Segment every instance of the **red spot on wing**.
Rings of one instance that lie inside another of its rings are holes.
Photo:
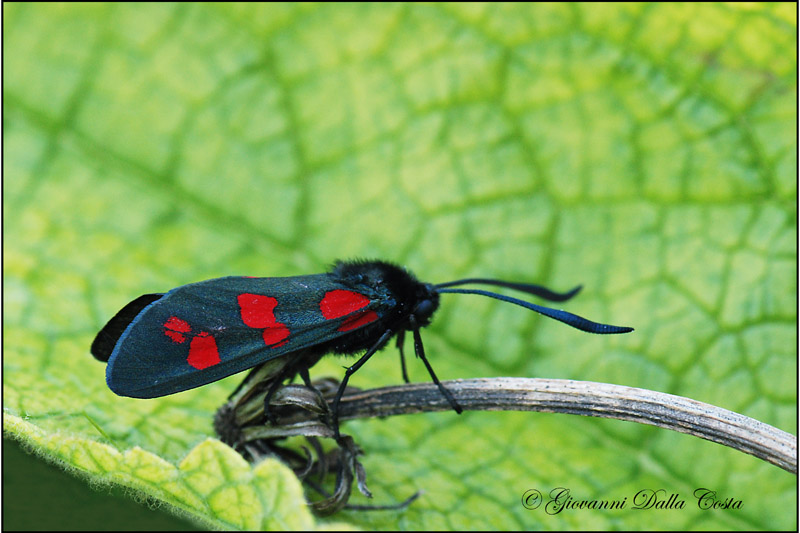
[[[345,290],[334,290],[326,293],[319,305],[324,318],[329,319],[335,319],[352,313],[369,305],[370,300],[362,294],[356,292]]]
[[[187,363],[191,366],[199,370],[212,366],[220,362],[220,357],[217,345],[215,339],[206,332],[201,332],[192,338],[189,348],[189,354],[187,358]],[[171,316],[163,325],[165,329],[164,333],[174,342],[179,344],[185,342],[192,328],[189,323],[175,316]]]
[[[368,306],[370,302],[369,298],[359,293],[346,290],[334,290],[326,293],[320,304],[320,309],[324,317],[329,320],[352,314],[361,309]],[[352,330],[379,319],[377,313],[371,310],[366,310],[344,320],[344,321],[337,331],[344,332]]]
[[[274,309],[279,304],[276,298],[267,296],[248,293],[241,293],[237,298],[240,309],[242,320],[248,327],[261,329],[264,328],[263,334],[263,339],[266,345],[272,348],[284,345],[290,333],[289,329],[285,324],[278,322],[274,314]]]
[[[239,294],[237,298],[241,310],[240,314],[245,325],[254,328],[265,328],[277,323],[274,313],[274,310],[278,303],[276,298],[266,296],[247,293]]]
[[[290,333],[287,327],[284,324],[278,323],[265,329],[263,333],[263,338],[266,345],[275,348],[286,343],[282,341],[288,337]]]
[[[174,343],[178,343],[178,344],[182,343],[186,341],[186,337],[182,334],[174,331],[166,330],[164,332]]]
[[[199,370],[218,364],[220,361],[219,353],[215,339],[206,332],[201,332],[191,340],[189,354],[187,360],[188,364]]]
[[[349,331],[355,329],[372,322],[378,319],[380,317],[374,311],[368,310],[346,319],[338,329],[338,331],[343,332]]]
[[[186,341],[186,336],[182,334],[192,331],[190,326],[186,321],[174,316],[168,319],[163,325],[165,329],[164,333],[175,343],[182,343]]]
[[[172,316],[165,322],[164,327],[175,331],[187,333],[191,331],[190,325],[185,321],[177,317]]]

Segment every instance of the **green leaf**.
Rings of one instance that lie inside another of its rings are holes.
[[[292,472],[276,460],[266,459],[253,468],[235,451],[215,439],[208,439],[195,446],[177,466],[136,446],[122,453],[113,447],[90,439],[57,433],[49,434],[40,428],[13,415],[4,414],[4,429],[11,434],[22,438],[39,452],[88,477],[94,482],[124,485],[168,503],[193,518],[207,522],[208,526],[230,529],[306,529],[313,525],[313,520],[305,505],[300,484]]]
[[[562,291],[582,282],[585,291],[562,307],[593,320],[636,327],[632,334],[610,337],[587,335],[502,302],[449,294],[424,336],[431,363],[441,379],[507,375],[581,379],[650,388],[715,404],[797,433],[796,13],[794,4],[404,4],[376,5],[42,4],[4,3],[4,431],[94,483],[123,485],[169,505],[205,526],[233,529],[339,527],[374,529],[796,529],[796,477],[750,456],[689,436],[617,421],[525,413],[442,413],[348,423],[344,429],[367,451],[363,461],[376,504],[397,503],[421,488],[426,493],[405,512],[342,513],[326,520],[313,520],[290,471],[271,461],[251,467],[213,438],[212,415],[241,378],[237,376],[191,391],[150,401],[116,397],[105,386],[104,367],[87,352],[94,334],[123,304],[139,295],[223,275],[292,275],[321,272],[336,258],[373,257],[397,261],[431,282],[476,275],[542,283]],[[522,493],[533,487],[545,493],[566,486],[577,500],[628,498],[629,509],[610,511],[575,509],[552,515],[522,508]],[[397,356],[388,349],[353,376],[353,385],[367,387],[400,383]],[[641,489],[663,489],[687,501],[683,509],[633,511],[632,496]],[[692,493],[702,486],[743,502],[742,509],[699,510]],[[343,359],[329,358],[312,369],[312,377],[342,376]],[[428,380],[424,367],[411,365],[411,380]]]

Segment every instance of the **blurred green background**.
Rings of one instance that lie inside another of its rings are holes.
[[[200,523],[224,528],[307,527],[314,525],[284,472],[252,471],[223,449],[196,446],[212,435],[211,416],[241,377],[154,401],[115,397],[104,385],[104,367],[87,352],[94,334],[124,303],[141,294],[223,275],[281,276],[322,272],[336,258],[377,257],[405,264],[427,282],[478,276],[542,283],[562,291],[582,282],[585,291],[562,307],[596,321],[636,327],[631,335],[604,337],[585,334],[510,305],[470,296],[448,296],[424,336],[428,355],[440,379],[501,376],[536,376],[616,383],[682,395],[742,413],[797,434],[796,4],[736,4],[42,4],[6,3],[4,11],[4,317],[4,433],[84,478],[37,468],[39,459],[4,450],[4,518],[19,528],[56,528],[45,514],[65,505],[86,516],[107,516],[121,498],[106,495],[108,484],[181,509]],[[689,436],[617,421],[520,413],[443,413],[350,423],[345,428],[367,452],[364,461],[376,504],[393,503],[422,488],[426,494],[404,513],[342,513],[331,520],[368,529],[796,529],[796,477],[751,457]],[[550,516],[521,508],[523,491],[567,486],[581,499],[623,498],[645,488],[663,488],[689,499],[688,509],[659,512],[579,512]],[[360,370],[351,383],[364,387],[400,383],[397,356],[388,350]],[[702,485],[744,501],[741,511],[701,512],[692,503],[691,492]],[[171,528],[139,524],[121,511],[103,522],[108,529]],[[330,358],[313,369],[312,376],[341,375],[345,359]],[[104,487],[91,502],[69,488],[85,482]],[[50,493],[40,511],[30,507],[32,488]],[[411,380],[428,380],[422,365],[411,365]],[[139,446],[147,454],[122,453]]]

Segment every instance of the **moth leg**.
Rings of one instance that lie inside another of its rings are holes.
[[[272,382],[264,400],[264,414],[268,422],[273,425],[277,425],[277,418],[270,409],[270,403],[273,396],[277,390],[282,384],[285,378],[284,374],[285,370]]]
[[[363,366],[376,351],[387,342],[394,332],[388,329],[378,340],[358,361],[347,369],[343,378],[340,384],[333,402],[332,411],[332,423],[336,440],[341,443],[341,438],[339,430],[338,415],[338,409],[341,398],[345,390],[350,377],[354,373]]]
[[[297,373],[301,376],[301,377],[306,387],[317,390],[314,387],[311,382],[309,373],[308,368],[300,368]]]
[[[291,379],[299,372],[297,365],[297,361],[291,361],[284,366],[277,374],[270,386],[264,400],[264,413],[267,420],[273,425],[277,424],[277,419],[270,409],[270,403],[273,396],[277,390],[286,380]],[[304,381],[309,377],[307,369],[305,371],[305,377],[301,372],[301,377],[303,377]]]
[[[409,318],[410,325],[413,329],[415,353],[424,363],[433,381],[437,386],[450,405],[457,414],[461,414],[463,410],[454,397],[451,392],[440,383],[425,355],[420,333],[416,320],[412,314]]]
[[[255,374],[257,374],[263,365],[259,365],[252,368],[247,374],[244,380],[242,380],[236,388],[228,395],[227,399],[230,400],[238,393],[242,390],[245,385],[248,384]]]
[[[310,379],[309,370],[307,367],[300,367],[297,371],[307,388],[314,392],[317,398],[317,404],[326,414],[328,425],[332,425],[329,417],[330,413],[330,409],[326,400],[322,392],[316,387],[312,383]]]
[[[264,413],[267,420],[274,425],[277,423],[277,419],[270,409],[270,404],[273,396],[276,392],[287,380],[291,381],[295,376],[299,375],[303,381],[305,386],[314,391],[318,399],[319,406],[324,410],[329,410],[328,405],[320,391],[312,384],[309,373],[309,367],[316,363],[319,357],[314,358],[310,358],[305,354],[300,354],[277,372],[271,381],[267,381],[270,385],[264,400]]]
[[[408,377],[406,364],[403,347],[404,343],[405,330],[400,330],[397,335],[397,345],[399,352],[402,372],[402,376],[405,383],[411,383]]]

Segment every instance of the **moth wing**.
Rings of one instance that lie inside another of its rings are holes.
[[[121,336],[130,324],[147,306],[163,297],[164,293],[155,293],[153,294],[145,294],[130,302],[125,306],[111,318],[96,336],[91,346],[90,351],[95,358],[103,362],[108,362],[109,358]]]
[[[344,335],[378,319],[394,306],[394,301],[379,293],[363,294],[343,285],[327,274],[281,278],[225,277],[178,287],[144,307],[121,334],[110,356],[106,374],[108,386],[118,395],[141,398],[154,398],[190,389],[213,382],[270,360]]]

